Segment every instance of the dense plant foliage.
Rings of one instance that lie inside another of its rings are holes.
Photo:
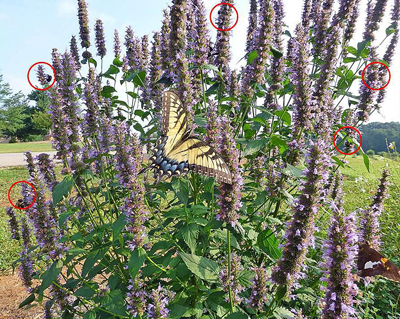
[[[396,294],[387,296],[390,307],[377,308],[370,302],[377,280],[357,278],[355,268],[359,242],[367,241],[379,250],[380,244],[379,222],[390,176],[386,169],[370,202],[355,212],[346,212],[343,207],[341,168],[347,163],[334,152],[332,136],[341,126],[360,126],[383,103],[385,91],[370,90],[362,82],[358,72],[371,61],[379,61],[390,65],[398,39],[399,0],[392,1],[392,24],[386,31],[390,42],[383,58],[378,55],[379,39],[374,38],[389,1],[369,1],[364,37],[354,46],[350,46],[358,16],[360,0],[340,0],[337,12],[332,7],[333,1],[305,1],[301,20],[293,35],[284,27],[284,9],[281,0],[251,1],[247,42],[246,65],[240,70],[231,69],[230,32],[219,31],[213,46],[208,31],[207,13],[201,0],[173,0],[171,8],[165,11],[161,31],[154,33],[150,51],[148,37],[138,38],[131,27],[126,28],[123,50],[116,30],[113,64],[103,70],[103,57],[107,54],[102,21],[95,22],[95,51],[91,45],[87,7],[85,0],[78,0],[82,59],[74,36],[71,41],[70,50],[64,53],[52,50],[52,63],[57,73],[57,83],[47,92],[50,100],[53,144],[63,164],[63,181],[56,180],[51,159],[45,155],[34,158],[27,152],[27,165],[37,196],[35,204],[21,213],[8,209],[13,238],[22,242],[23,249],[17,262],[22,279],[31,294],[22,304],[27,305],[36,300],[45,304],[45,317],[80,318],[283,318],[398,318]],[[149,163],[144,157],[144,146],[150,153],[159,136],[162,92],[167,89],[176,91],[186,107],[189,122],[195,132],[221,154],[233,174],[233,184],[218,184],[212,179],[193,173],[157,184],[149,173],[139,174]],[[385,69],[375,64],[368,69],[366,81],[371,87],[380,87],[386,80]],[[228,29],[234,11],[224,4],[218,11],[217,25],[221,29]],[[341,143],[348,152],[357,147],[357,138],[350,130],[342,133]],[[27,186],[21,191],[26,205],[32,202],[33,192]],[[43,86],[47,85],[45,75],[39,70],[38,77]],[[369,170],[369,157],[364,155],[365,164]],[[120,86],[127,92],[121,97]]]
[[[369,123],[360,127],[365,141],[363,144],[363,148],[366,150],[372,150],[376,153],[381,152],[386,152],[389,145],[393,142],[397,145],[400,145],[400,138],[398,133],[400,125],[400,123],[396,122],[384,123],[379,123],[375,122],[373,123]]]

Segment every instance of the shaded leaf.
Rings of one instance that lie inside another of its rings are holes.
[[[205,257],[201,257],[196,255],[180,252],[179,254],[186,265],[191,272],[200,278],[212,282],[216,282],[218,278],[219,272],[219,268],[217,263]]]

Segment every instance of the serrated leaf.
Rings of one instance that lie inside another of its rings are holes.
[[[272,231],[268,229],[265,230],[261,232],[260,232],[257,238],[257,242],[260,248],[269,256],[273,259],[275,259],[275,260],[280,258],[282,254],[281,249],[279,249],[279,240],[277,239]]]
[[[113,60],[113,64],[117,66],[117,67],[121,67],[123,64],[123,62],[117,57]]]
[[[54,187],[52,196],[53,198],[53,206],[56,206],[58,202],[59,202],[65,197],[68,195],[73,185],[74,181],[73,177],[68,175],[69,176],[64,177],[63,181],[59,183]]]
[[[277,318],[285,318],[289,319],[294,318],[295,315],[292,312],[285,308],[281,307],[278,307],[274,309],[274,314],[276,317]]]
[[[192,223],[193,224],[185,225],[181,230],[183,239],[190,249],[193,254],[196,248],[196,241],[199,233],[199,229],[197,225]]]
[[[87,311],[83,317],[83,319],[94,319],[98,318],[96,316],[96,312],[92,310],[88,310],[90,311]]]
[[[386,35],[389,36],[395,32],[396,30],[396,25],[394,24],[390,25],[386,30]]]
[[[245,141],[246,148],[243,153],[243,156],[245,156],[253,154],[265,148],[268,142],[269,142],[269,138],[261,138],[261,139]]]
[[[370,42],[369,40],[364,40],[366,41],[359,42],[357,46],[357,55],[358,57],[362,56],[362,55]]]
[[[170,313],[168,315],[169,318],[182,318],[183,316],[189,308],[185,306],[181,305],[175,303],[169,306]]]
[[[196,255],[180,252],[179,254],[186,265],[190,271],[201,279],[212,282],[217,282],[219,273],[219,268],[217,263],[205,257],[201,257]]]
[[[134,278],[137,274],[142,266],[146,257],[146,253],[143,248],[138,248],[133,251],[131,256],[128,262],[128,268],[130,275]]]
[[[247,59],[247,65],[251,64],[258,56],[258,54],[257,50],[253,50],[255,51],[250,52]]]
[[[95,290],[90,288],[91,287],[85,286],[83,286],[76,291],[74,293],[75,296],[79,296],[89,298],[93,296],[96,292]]]

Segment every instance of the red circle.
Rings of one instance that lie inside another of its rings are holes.
[[[239,19],[239,15],[237,10],[232,4],[228,3],[220,3],[216,5],[212,8],[212,9],[210,13],[210,19],[212,26],[218,30],[219,31],[229,31],[233,29],[237,24]],[[213,21],[212,20],[212,13],[216,7],[220,6],[221,5],[227,5],[231,7],[235,10],[237,16],[236,21],[232,27],[227,29],[221,29],[214,25]]]
[[[30,183],[26,181],[19,181],[12,184],[13,185],[9,188],[8,195],[8,199],[12,206],[17,209],[24,210],[25,210],[31,207],[35,203],[37,195],[36,192],[35,187]],[[16,207],[12,202],[10,196],[11,189],[18,183],[25,183],[29,185],[34,191],[34,198],[32,202],[29,206],[22,208]]]
[[[50,64],[46,62],[38,62],[34,64],[29,68],[27,75],[28,81],[31,86],[36,90],[43,91],[47,90],[53,86],[56,80],[56,73],[54,67]],[[53,82],[46,88],[41,89],[34,86],[32,84],[30,81],[29,76],[29,74],[32,68],[36,65],[41,63],[45,64],[51,67],[53,71],[54,76],[53,78]]]
[[[383,89],[387,87],[389,84],[391,80],[391,73],[389,69],[384,63],[380,62],[371,62],[365,67],[362,73],[362,80],[365,86],[370,89],[373,90],[378,91]],[[364,78],[366,69],[373,64],[380,64],[384,66],[387,70],[389,74],[389,79],[386,85],[381,88],[376,88],[378,89],[372,88],[366,83]]]
[[[339,130],[338,129],[334,135],[333,140],[333,142],[334,146],[338,152],[344,155],[351,155],[356,153],[361,149],[362,143],[362,136],[359,130],[354,127],[350,126],[343,126],[345,127],[341,127]],[[336,139],[337,134],[343,129],[346,129],[344,128],[349,128],[355,130],[358,134],[360,138],[360,140],[359,147],[354,151],[350,153],[345,153],[339,150],[337,146],[335,141]]]

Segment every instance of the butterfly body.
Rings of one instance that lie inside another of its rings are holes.
[[[388,279],[395,281],[400,282],[400,272],[398,267],[391,261],[386,258],[378,252],[369,246],[370,245],[365,243],[359,246],[359,254],[358,258],[357,267],[361,277],[371,277],[375,276],[380,275]]]
[[[219,154],[209,145],[194,135],[188,125],[187,116],[187,112],[179,98],[175,93],[169,91],[164,93],[163,97],[162,118],[162,134],[155,148],[154,155],[149,159],[153,162],[150,167],[154,170],[155,176],[158,183],[163,177],[182,176],[192,171],[211,177],[214,177],[217,181],[232,184],[231,172],[226,164]]]

